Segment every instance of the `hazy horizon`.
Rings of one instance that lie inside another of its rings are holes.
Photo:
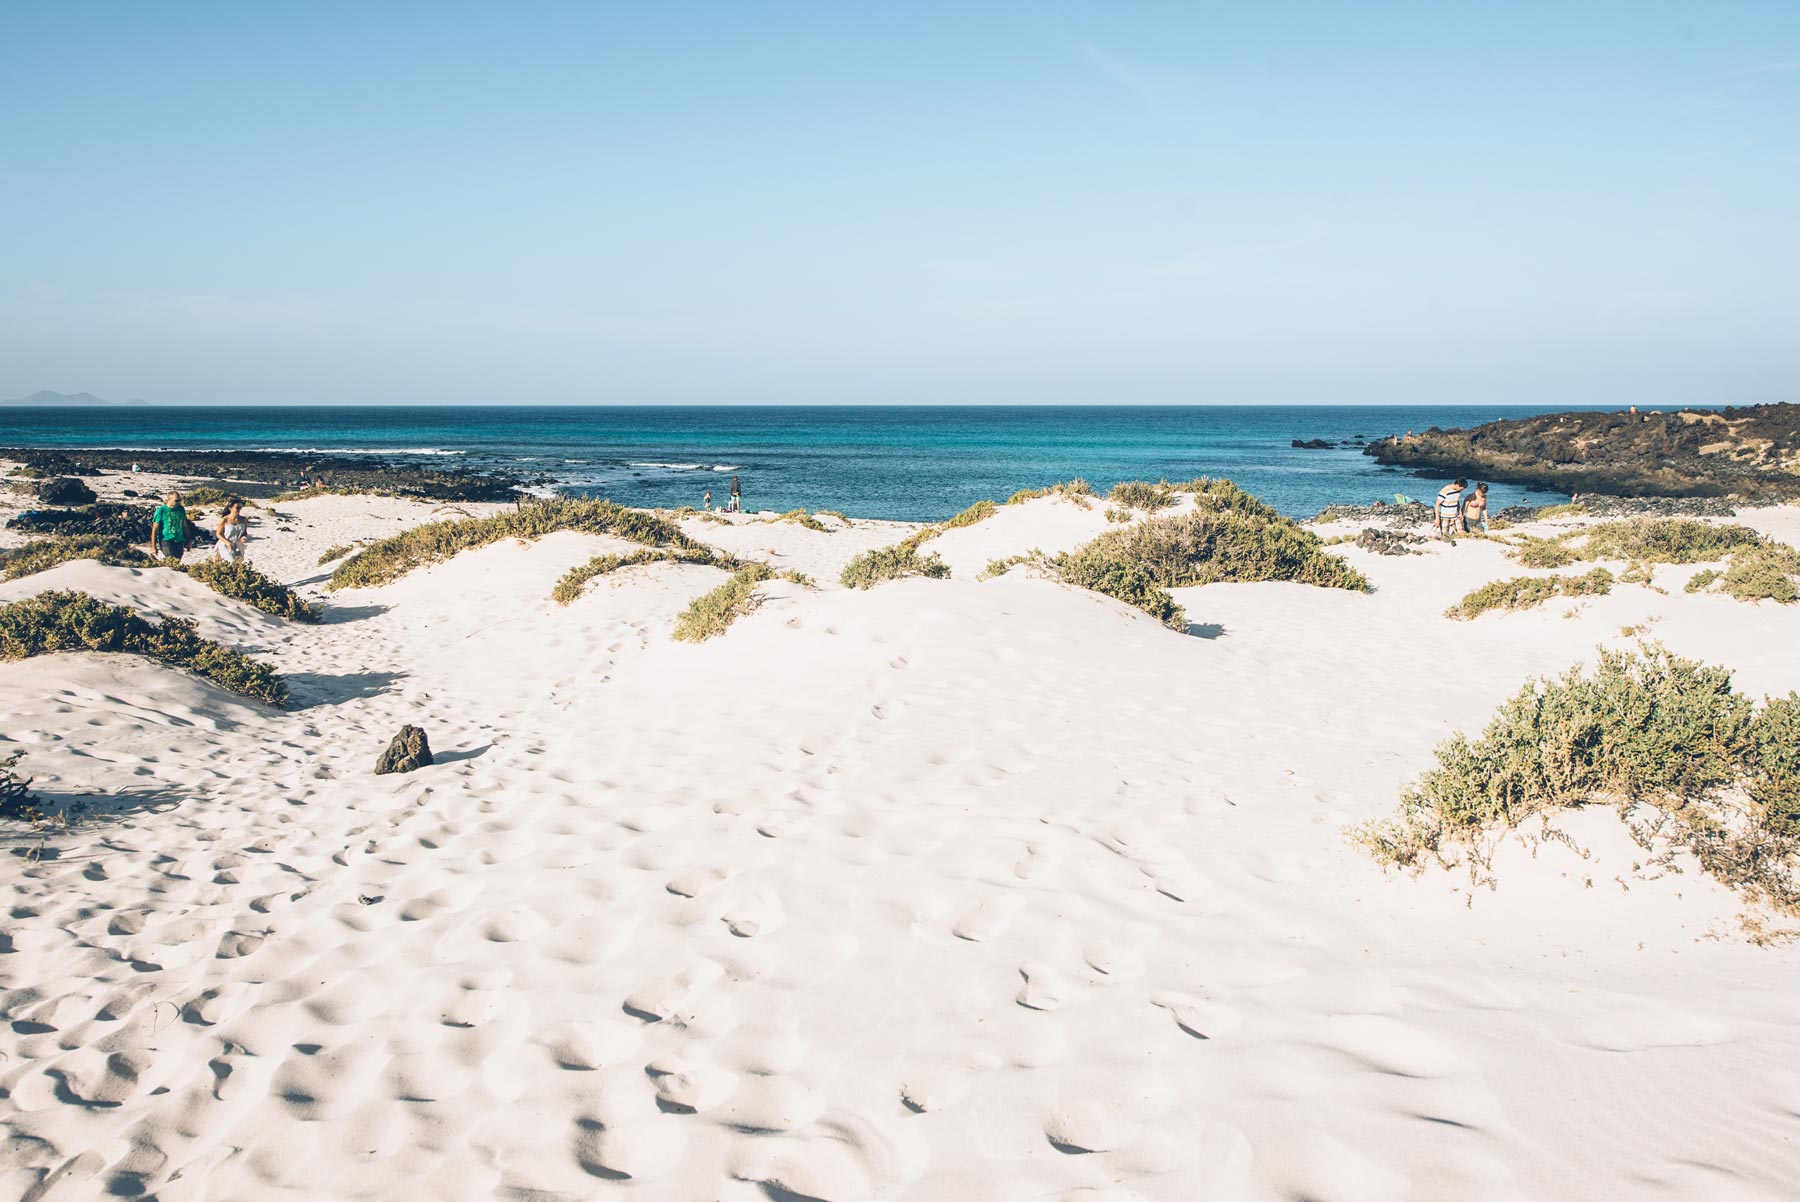
[[[1446,11],[1398,4],[941,6],[892,11],[679,4],[642,12],[545,3],[485,12],[408,5],[15,7],[0,17],[1,147],[0,398],[50,390],[167,405],[1211,405],[1715,406],[1800,398],[1800,5],[1734,0],[1700,9],[1660,2]]]

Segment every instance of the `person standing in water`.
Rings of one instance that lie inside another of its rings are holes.
[[[185,554],[189,521],[178,492],[172,490],[164,497],[164,503],[156,508],[151,519],[151,548],[153,555],[180,560]]]
[[[741,484],[740,479],[735,473],[730,482],[730,511],[735,512],[741,512]]]
[[[243,562],[246,558],[248,536],[246,520],[241,511],[241,502],[232,501],[221,515],[216,530],[217,537],[216,554],[220,560],[226,562]]]

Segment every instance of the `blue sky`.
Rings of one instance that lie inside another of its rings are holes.
[[[1745,403],[1800,397],[1800,3],[1040,4],[136,4],[0,0],[0,397],[48,388],[169,402]]]

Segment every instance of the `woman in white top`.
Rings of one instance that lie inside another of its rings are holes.
[[[226,562],[241,562],[245,561],[248,538],[247,523],[241,512],[241,502],[231,502],[220,516],[216,531],[217,536],[216,553],[219,559]]]

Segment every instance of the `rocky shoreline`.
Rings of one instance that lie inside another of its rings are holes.
[[[1433,475],[1457,475],[1583,494],[1598,493],[1619,497],[1713,497],[1768,504],[1800,498],[1800,405],[1787,403],[1710,411],[1638,412],[1574,412],[1496,421],[1468,428],[1396,435],[1369,444],[1363,451],[1379,463]]]
[[[516,500],[520,488],[535,481],[505,473],[444,470],[391,461],[372,456],[319,455],[291,452],[186,450],[133,450],[0,448],[0,460],[15,461],[44,475],[90,477],[131,472],[134,466],[144,472],[188,478],[191,484],[212,484],[255,500],[323,482],[326,491],[376,493],[438,501],[501,502]]]

